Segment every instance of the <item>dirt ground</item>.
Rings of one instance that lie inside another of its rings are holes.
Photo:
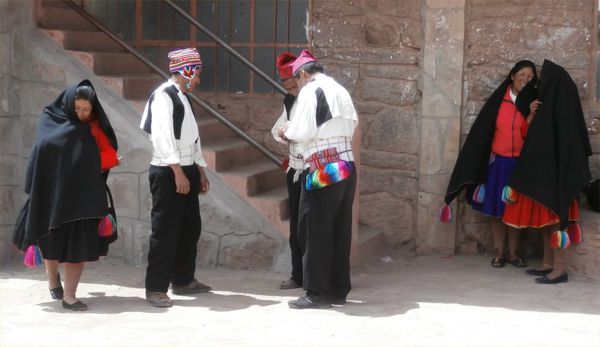
[[[197,269],[197,279],[213,286],[214,292],[192,296],[172,296],[175,306],[166,310],[148,306],[144,299],[144,268],[124,265],[114,258],[87,265],[78,292],[79,297],[89,305],[90,310],[82,313],[65,312],[58,301],[51,301],[43,269],[28,269],[20,265],[5,267],[0,271],[0,346],[59,346],[63,347],[100,346],[412,346],[600,346],[600,282],[572,274],[569,282],[556,285],[538,285],[520,269],[510,267],[495,269],[490,267],[488,258],[480,256],[461,256],[453,257],[425,256],[414,258],[391,255],[392,262],[387,263],[378,259],[353,270],[353,287],[347,305],[321,310],[291,310],[286,303],[304,293],[300,289],[279,290],[276,285],[288,275],[266,271],[235,271],[224,269]]]

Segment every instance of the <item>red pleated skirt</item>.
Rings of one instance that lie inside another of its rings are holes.
[[[517,197],[516,203],[507,203],[502,219],[505,224],[517,228],[528,228],[526,227],[540,228],[545,226],[559,223],[559,216],[541,204],[530,198],[529,197],[514,191]],[[579,205],[577,199],[574,199],[569,208],[569,221],[575,221],[579,219]]]

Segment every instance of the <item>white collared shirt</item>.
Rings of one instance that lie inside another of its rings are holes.
[[[196,164],[203,167],[207,166],[202,154],[201,142],[199,136],[198,127],[190,104],[187,98],[181,91],[178,85],[172,79],[164,83],[155,91],[153,101],[151,104],[152,118],[150,139],[153,145],[153,157],[150,165],[161,166],[167,166],[173,164],[178,164],[182,166],[186,166]],[[181,132],[180,139],[176,139],[174,134],[173,115],[173,103],[170,97],[164,90],[164,89],[174,85],[177,89],[179,98],[184,107],[184,115],[181,127]],[[146,119],[148,105],[147,103],[140,126],[142,129]]]

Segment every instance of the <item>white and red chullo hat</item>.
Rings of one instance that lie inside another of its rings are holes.
[[[307,50],[303,50],[301,53],[293,63],[292,66],[292,74],[296,74],[299,68],[308,63],[313,62],[318,60]]]
[[[188,79],[192,79],[197,69],[202,67],[202,61],[198,52],[196,48],[186,48],[172,51],[168,53],[169,63],[169,70],[171,73],[178,72],[184,77]]]
[[[290,78],[293,76],[292,71],[292,66],[293,62],[298,58],[289,52],[284,52],[277,56],[276,61],[276,65],[278,72],[279,77],[282,81]]]

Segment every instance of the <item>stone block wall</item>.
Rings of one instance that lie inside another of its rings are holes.
[[[421,71],[419,64],[423,42],[421,5],[423,1],[415,0],[396,1],[392,0],[336,0],[320,1],[316,0],[313,4],[309,30],[315,55],[323,64],[326,72],[348,89],[352,96],[359,115],[362,131],[359,224],[382,231],[385,235],[387,245],[394,247],[414,242],[417,223],[415,214],[417,202],[420,135],[419,110],[422,90],[420,85]]]
[[[0,2],[0,262],[15,261],[22,257],[10,241],[17,214],[26,198],[23,189],[26,163],[30,153],[39,116],[43,107],[54,100],[65,87],[84,79],[91,80],[116,132],[119,143],[119,152],[125,156],[120,166],[112,170],[108,182],[113,194],[119,222],[119,239],[110,247],[110,256],[118,257],[128,264],[141,265],[146,262],[150,229],[151,197],[148,186],[148,168],[151,156],[151,146],[146,135],[138,127],[141,115],[82,64],[47,37],[35,26],[32,16],[33,1],[6,0]],[[200,197],[203,228],[199,249],[198,264],[202,266],[224,266],[237,269],[274,268],[284,271],[289,265],[289,259],[283,238],[274,227],[227,187],[217,175],[208,171],[211,188],[211,193]],[[249,109],[241,107],[236,112],[247,114]]]

